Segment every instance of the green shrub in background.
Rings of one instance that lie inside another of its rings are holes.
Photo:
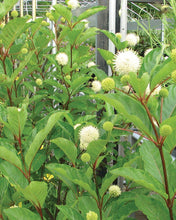
[[[86,18],[106,8],[100,6],[89,9],[77,17],[72,15],[72,10],[66,5],[58,4],[46,15],[54,23],[55,33],[50,30],[41,17],[34,22],[28,22],[31,17],[15,18],[0,29],[0,157],[0,219],[30,219],[101,219],[115,220],[120,219],[132,219],[129,215],[140,209],[150,219],[176,219],[175,197],[176,193],[175,163],[172,159],[171,153],[175,146],[175,72],[176,68],[175,57],[175,50],[169,50],[166,45],[151,51],[143,58],[130,48],[128,41],[121,42],[115,35],[105,30],[100,30],[94,27],[86,28]],[[106,73],[99,69],[94,62],[94,56],[89,45],[84,42],[96,35],[98,31],[106,35],[114,44],[118,51],[116,55],[103,49],[97,49],[110,66],[112,70],[112,77],[107,77]],[[120,137],[134,132],[140,136],[139,141],[132,146],[126,142],[121,143],[124,147],[125,157],[117,157],[116,147],[120,142]],[[1,5],[4,9],[0,16],[1,20],[8,10],[12,8],[15,1],[10,4],[5,1]],[[123,176],[125,180],[124,187],[120,189],[116,182],[117,176]],[[53,46],[52,41],[56,44],[56,54],[52,53]],[[170,57],[166,60],[162,59],[165,52]]]

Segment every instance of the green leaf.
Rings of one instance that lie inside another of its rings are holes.
[[[27,110],[25,105],[23,105],[22,108],[10,107],[7,108],[8,120],[9,128],[14,135],[18,137],[20,137],[22,135],[23,131],[27,118]]]
[[[165,193],[165,189],[163,185],[155,178],[148,173],[148,172],[138,169],[126,167],[122,167],[111,171],[111,173],[117,176],[121,176],[131,180],[144,187],[145,187],[150,190],[156,192],[162,196],[166,198],[167,198],[167,194]]]
[[[18,1],[19,0],[9,0],[11,1],[7,0],[3,0],[2,4],[1,2],[0,5],[0,20],[9,12]]]
[[[53,127],[56,123],[64,114],[63,112],[57,112],[50,116],[50,118],[49,118],[45,128],[38,132],[30,146],[25,156],[25,161],[28,168],[30,168],[33,160],[42,143],[45,139]]]
[[[154,76],[152,79],[151,84],[151,90],[158,84],[160,83],[170,75],[176,68],[176,64],[174,62],[170,61],[169,57],[164,63],[162,66],[161,70],[160,68],[159,70]]]
[[[65,6],[61,4],[57,4],[57,5],[52,6],[57,10],[55,11],[61,15],[61,16],[65,18],[66,22],[67,20],[69,24],[70,20],[71,22],[72,15],[71,11]]]
[[[30,19],[28,18],[21,17],[9,21],[2,30],[2,32],[0,34],[0,40],[1,38],[6,49],[9,49],[12,45],[16,39],[18,37],[28,28],[30,24],[25,22]]]
[[[20,63],[19,67],[15,69],[14,73],[11,75],[11,79],[13,83],[14,81],[21,71],[23,70],[30,60],[34,53],[34,51],[30,51],[26,57],[25,55],[25,60],[21,62]]]
[[[160,61],[162,53],[162,48],[157,48],[155,49],[154,49],[144,57],[143,62],[140,69],[139,74],[139,76],[143,76],[141,75],[146,72],[150,75],[150,74],[154,68],[156,68],[158,66],[158,62]]]
[[[96,6],[88,9],[78,16],[77,21],[77,22],[87,18],[101,11],[106,9],[106,7],[104,6]]]
[[[82,87],[84,83],[88,82],[88,81],[90,78],[91,77],[81,76],[77,78],[72,82],[71,87],[72,91],[72,94],[76,94],[80,89]]]
[[[17,156],[15,152],[11,151],[5,147],[1,146],[0,147],[0,158],[1,158],[7,161],[17,167],[21,169],[22,169],[22,165],[20,160],[18,156]]]
[[[10,183],[10,184],[14,185],[16,189],[23,188],[24,188],[28,185],[28,181],[27,180],[22,173],[22,172],[18,171],[20,170],[18,169],[13,165],[6,161],[4,161],[0,163],[0,170],[5,177]]]
[[[88,213],[90,211],[94,211],[99,217],[99,211],[97,205],[96,200],[94,199],[90,196],[82,196],[78,198],[78,207],[82,214],[83,214],[85,220],[86,218],[86,213]]]
[[[152,198],[148,196],[141,195],[136,198],[135,202],[138,208],[147,216],[149,220],[153,220],[170,219],[169,211],[163,199],[163,201],[162,201],[158,199]]]
[[[33,219],[38,220],[42,219],[40,217],[40,216],[29,210],[25,208],[15,208],[17,207],[13,208],[6,209],[3,211],[8,218],[10,220],[35,220]]]
[[[109,173],[107,173],[105,177],[103,179],[102,185],[100,189],[100,196],[102,197],[106,192],[110,186],[114,181],[117,177],[116,175],[113,175]]]
[[[149,73],[144,73],[141,78],[138,78],[136,73],[132,73],[132,72],[128,75],[130,75],[130,79],[129,81],[135,91],[139,96],[143,96],[144,93],[149,83],[149,78],[150,78],[148,74]]]
[[[122,42],[120,41],[118,37],[117,38],[115,34],[110,32],[106,30],[98,30],[101,32],[105,34],[112,42],[115,46],[117,50],[121,50],[126,48],[127,46],[127,42],[126,41]]]
[[[0,193],[0,212],[1,214],[1,209],[3,205],[3,202],[6,202],[7,197],[6,192],[7,194],[9,184],[7,180],[3,177],[0,177],[0,190],[1,188]]]
[[[142,105],[139,102],[132,98],[126,95],[121,94],[117,93],[119,94],[106,94],[108,95],[100,94],[94,95],[95,98],[99,98],[112,105],[117,111],[119,113],[123,114],[129,121],[134,123],[134,124],[138,129],[142,131],[146,134],[152,136],[151,132],[150,134],[150,129],[151,125],[146,112]],[[138,113],[136,116],[136,112]]]
[[[64,138],[58,138],[51,140],[51,142],[56,144],[65,154],[72,163],[75,164],[75,162],[77,155],[77,149],[73,142]]]
[[[98,52],[99,51],[101,55],[107,63],[108,60],[112,61],[114,57],[114,54],[111,52],[110,51],[98,48]]]
[[[176,85],[172,85],[168,87],[167,88],[169,92],[169,93],[168,97],[164,98],[163,104],[162,119],[163,121],[168,118],[175,115],[176,113],[176,102],[175,104],[176,96]]]
[[[59,210],[63,213],[66,218],[67,216],[67,219],[72,220],[84,220],[84,219],[81,215],[78,210],[67,205],[56,205]]]
[[[19,190],[23,193],[23,194],[25,198],[31,202],[32,204],[42,208],[44,204],[47,194],[47,183],[43,182],[33,181],[24,189]]]
[[[91,164],[95,163],[96,160],[102,152],[107,143],[107,141],[105,140],[99,140],[101,139],[93,141],[88,145],[86,152],[89,153],[91,158],[90,161]]]
[[[58,177],[67,184],[72,191],[75,192],[75,187],[72,186],[74,185],[69,182],[71,182],[78,185],[84,189],[88,192],[95,198],[97,198],[96,192],[95,191],[95,187],[93,183],[90,179],[87,178],[86,174],[82,172],[82,171],[75,168],[71,167],[67,165],[59,164],[50,164],[46,166],[48,170],[50,170],[53,174],[53,175]]]
[[[81,44],[82,42],[86,42],[85,41],[93,36],[95,36],[97,34],[97,30],[99,30],[95,27],[91,27],[93,28],[88,28],[87,30],[82,33],[81,34],[79,38],[77,39],[76,44]]]

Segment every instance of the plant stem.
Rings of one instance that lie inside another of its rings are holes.
[[[165,190],[168,196],[168,199],[166,201],[167,206],[169,210],[170,215],[170,219],[173,220],[174,220],[173,215],[172,207],[173,205],[172,200],[171,200],[169,191],[168,182],[167,174],[166,165],[163,152],[162,146],[160,146],[159,149],[161,159],[162,163],[163,170],[164,176],[165,186]]]

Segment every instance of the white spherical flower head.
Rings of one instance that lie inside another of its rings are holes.
[[[69,8],[73,9],[72,10],[76,9],[80,7],[79,2],[78,0],[68,0],[67,4]]]
[[[99,92],[101,89],[101,82],[96,80],[92,82],[92,90],[95,92]]]
[[[135,46],[139,41],[139,36],[138,36],[134,33],[129,33],[128,35],[127,33],[126,40],[127,41],[129,46]]]
[[[83,143],[89,143],[93,141],[98,139],[99,137],[99,130],[95,127],[91,125],[83,127],[80,131],[80,142]]]
[[[87,66],[89,68],[93,66],[96,66],[96,64],[92,61],[88,63]]]
[[[86,150],[88,146],[89,143],[83,142],[81,140],[80,144],[79,148],[80,146],[80,150]]]
[[[115,71],[116,71],[121,75],[129,74],[131,72],[137,73],[141,65],[141,60],[135,51],[129,49],[118,52],[115,56],[114,63],[114,67]]]
[[[117,185],[111,185],[109,188],[109,193],[111,197],[117,197],[121,194],[121,190],[119,186]]]
[[[68,57],[66,53],[62,52],[60,52],[60,53],[56,55],[56,59],[59,65],[63,65],[61,66],[67,65],[68,61]]]

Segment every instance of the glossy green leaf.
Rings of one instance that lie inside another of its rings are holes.
[[[88,9],[78,16],[77,21],[80,21],[89,17],[101,11],[106,9],[106,7],[104,6],[96,6]]]
[[[7,194],[9,184],[7,180],[5,179],[7,178],[1,177],[0,178],[0,190],[1,188],[0,193],[0,212],[1,214],[2,205],[3,207],[3,202],[6,202],[7,198],[6,192]]]
[[[23,105],[22,108],[10,107],[7,108],[7,112],[9,128],[13,134],[14,135],[18,137],[20,137],[22,135],[23,131],[27,118],[27,110],[25,105]]]
[[[109,173],[107,173],[105,177],[103,179],[102,185],[100,189],[100,196],[102,197],[106,192],[110,186],[114,181],[117,177],[116,175],[112,175]]]
[[[7,23],[0,34],[0,40],[1,38],[6,49],[9,49],[12,45],[16,39],[18,37],[28,28],[30,24],[25,22],[30,19],[28,18],[21,17],[12,20]]]
[[[95,27],[90,27],[92,28],[89,28],[85,31],[82,33],[81,34],[79,38],[78,38],[76,42],[77,44],[81,44],[82,42],[86,42],[85,41],[93,36],[95,36],[97,34],[97,30],[99,30]]]
[[[169,211],[166,205],[164,199],[162,202],[161,200],[141,195],[136,198],[135,202],[138,208],[146,215],[149,220],[153,220],[170,219]]]
[[[95,187],[92,181],[89,179],[87,177],[82,171],[64,164],[50,164],[46,166],[48,170],[50,170],[53,174],[53,175],[58,177],[69,186],[70,190],[71,188],[74,193],[75,191],[75,187],[72,183],[79,185],[81,187],[91,194],[94,198],[98,198],[97,197],[95,190]]]
[[[112,95],[110,94],[104,95],[99,94],[94,96],[94,97],[99,98],[112,105],[117,111],[119,113],[123,114],[129,121],[133,122],[135,126],[146,134],[152,136],[150,129],[151,124],[150,123],[146,112],[142,105],[139,102],[132,98],[126,95],[117,94]],[[138,113],[136,116],[136,112]]]
[[[65,21],[66,19],[69,23],[71,21],[72,15],[71,11],[65,6],[61,4],[57,4],[57,5],[52,6],[57,10],[55,11],[61,15],[61,16],[65,18]]]
[[[90,142],[90,143],[87,148],[86,152],[90,154],[91,160],[90,158],[90,163],[93,164],[99,156],[101,152],[102,153],[105,146],[106,146],[107,142],[106,140],[99,140],[101,139],[97,140]]]
[[[149,173],[139,169],[131,168],[127,167],[123,167],[111,171],[111,173],[117,176],[121,176],[131,180],[144,187],[151,190],[152,191],[156,192],[162,196],[166,198],[167,198],[167,193],[166,195],[165,190],[164,185],[163,185],[155,178],[149,174]]]
[[[13,186],[17,189],[21,188],[25,188],[28,185],[28,181],[27,180],[20,170],[18,169],[13,165],[6,161],[2,161],[0,164],[0,170],[5,177],[9,182],[10,184],[15,185]]]
[[[151,74],[152,70],[153,70],[157,67],[159,62],[161,58],[162,53],[162,49],[161,48],[158,48],[154,49],[144,57],[143,62],[140,69],[139,74],[139,76],[142,76],[143,73],[148,72],[146,73]]]
[[[98,48],[98,50],[99,52],[106,62],[109,60],[112,61],[114,57],[114,54],[111,52],[110,51]]]
[[[56,144],[65,154],[72,163],[75,164],[75,162],[77,155],[77,149],[74,143],[71,141],[64,138],[57,138],[53,140],[51,140],[51,142]]]
[[[0,3],[0,20],[9,12],[18,1],[19,0],[9,0],[11,1],[7,0],[2,0],[4,1]]]
[[[22,189],[20,190],[26,199],[30,201],[32,204],[37,206],[38,207],[43,207],[47,194],[47,183],[43,182],[33,181],[24,189]]]
[[[107,36],[112,42],[115,46],[117,50],[121,50],[126,48],[128,43],[126,42],[128,41],[121,42],[115,34],[110,32],[106,30],[98,30]]]
[[[175,115],[176,113],[176,101],[175,103],[176,97],[176,85],[170,85],[172,86],[168,86],[167,88],[169,92],[169,93],[168,97],[164,98],[163,104],[162,115],[162,119],[163,121],[168,118]]]
[[[57,112],[50,116],[46,125],[44,129],[40,130],[35,137],[28,150],[25,156],[25,162],[29,169],[31,165],[34,158],[42,143],[45,139],[53,127],[57,122],[64,114],[63,112]]]
[[[40,216],[29,210],[25,208],[19,208],[13,207],[15,208],[11,208],[4,210],[5,215],[7,216],[9,220],[35,220],[33,219],[38,220],[42,219],[40,217]]]
[[[172,72],[176,69],[176,64],[174,62],[170,61],[169,57],[162,66],[162,69],[161,67],[157,73],[156,73],[152,79],[151,84],[151,90],[158,84],[160,83],[168,77],[169,77]]]
[[[15,152],[11,151],[5,147],[1,146],[0,147],[0,158],[1,158],[7,161],[17,167],[21,169],[22,169],[22,166],[21,161]]]
[[[64,215],[67,219],[72,220],[84,220],[84,219],[77,209],[71,207],[67,205],[57,205],[57,207]]]

